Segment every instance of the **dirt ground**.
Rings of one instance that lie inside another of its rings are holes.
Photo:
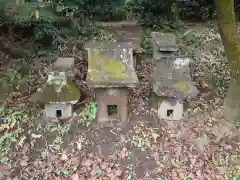
[[[224,120],[223,112],[221,108],[210,112],[203,110],[195,111],[189,107],[189,116],[178,122],[171,122],[158,119],[156,115],[156,110],[152,105],[151,76],[153,65],[148,61],[143,58],[138,63],[136,71],[140,82],[140,86],[132,91],[129,98],[129,118],[122,122],[118,122],[107,127],[94,123],[86,128],[78,117],[69,125],[60,125],[43,121],[39,118],[29,121],[27,128],[23,128],[25,132],[19,140],[8,154],[11,158],[11,163],[7,164],[0,164],[0,178],[19,180],[25,179],[68,180],[109,180],[113,179],[126,180],[177,180],[181,179],[204,180],[221,180],[230,179],[234,176],[240,176],[240,132]],[[78,84],[85,94],[85,102],[91,101],[92,93],[85,83],[87,64],[85,60],[81,58],[76,64],[81,75],[78,76]],[[27,101],[28,95],[23,98],[19,98],[15,100],[16,106],[25,107],[29,107],[35,111],[33,105]],[[129,33],[140,36],[140,29],[134,26],[126,28]],[[124,31],[124,27],[120,28],[113,27],[112,32],[121,33]],[[83,103],[78,104],[81,107]]]

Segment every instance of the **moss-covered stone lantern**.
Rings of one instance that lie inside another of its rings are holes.
[[[106,122],[113,121],[119,119],[123,121],[128,118],[128,96],[130,89],[136,87],[138,84],[138,80],[133,64],[133,52],[132,43],[126,42],[117,43],[107,47],[101,46],[87,48],[88,52],[88,67],[87,82],[88,86],[93,88],[95,93],[95,98],[98,106],[97,119],[98,122]]]
[[[182,119],[184,109],[183,104],[184,100],[189,100],[197,96],[198,92],[197,88],[193,85],[190,76],[189,66],[190,62],[190,58],[186,56],[176,56],[175,54],[178,50],[176,42],[176,37],[170,33],[152,32],[153,54],[153,61],[155,65],[153,72],[153,80],[152,84],[153,92],[156,94],[158,114],[159,118],[169,120],[178,120]]]
[[[44,105],[44,113],[46,117],[54,121],[57,120],[65,120],[70,119],[73,115],[73,105],[77,103],[79,100],[81,95],[79,90],[74,81],[73,78],[74,73],[70,70],[71,68],[72,67],[67,64],[65,68],[65,70],[63,66],[58,67],[54,66],[53,71],[48,74],[48,78],[46,83],[37,93],[32,96],[31,100],[34,102]]]
[[[170,120],[178,120],[182,119],[183,113],[183,100],[189,100],[197,96],[198,92],[197,88],[193,85],[190,76],[189,70],[189,66],[190,58],[182,56],[177,56],[175,57],[170,57],[157,62],[155,70],[153,74],[153,92],[157,95],[158,103],[158,116],[163,119]]]

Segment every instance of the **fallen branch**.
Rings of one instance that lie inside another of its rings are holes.
[[[0,51],[2,51],[4,53],[9,55],[13,58],[21,58],[29,56],[29,54],[25,51],[19,48],[16,48],[11,46],[4,43],[3,40],[0,40]]]

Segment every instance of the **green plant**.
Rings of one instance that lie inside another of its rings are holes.
[[[2,118],[6,119],[6,122],[0,124],[0,131],[1,135],[0,140],[0,151],[4,156],[1,160],[1,162],[5,162],[6,163],[8,158],[6,156],[8,151],[9,151],[12,144],[15,143],[21,139],[21,135],[23,131],[23,130],[20,125],[21,125],[27,121],[28,119],[28,117],[22,110],[9,108],[7,106],[3,105],[1,105],[0,110],[0,117],[4,117]]]
[[[163,176],[161,176],[156,179],[158,180],[167,180],[167,178]]]
[[[97,112],[97,104],[93,102],[90,102],[82,111],[79,115],[80,119],[80,122],[87,126],[87,127],[92,123],[93,123],[96,118]]]
[[[240,180],[240,174],[239,176],[235,176],[230,179],[234,180]]]
[[[212,19],[214,16],[214,5],[212,0],[209,1],[205,0],[167,0],[169,1],[163,0],[130,0],[126,2],[126,7],[127,11],[132,13],[144,26],[157,28],[162,29],[170,30],[178,28],[182,26],[182,20],[190,19],[195,20],[201,20]]]
[[[143,32],[142,37],[141,47],[142,47],[141,53],[142,53],[150,57],[151,57],[153,52],[152,45],[151,35],[151,31],[150,29],[147,29]]]
[[[129,167],[128,165],[127,170],[127,175],[126,179],[129,180],[134,180],[136,178],[136,174],[132,167]]]

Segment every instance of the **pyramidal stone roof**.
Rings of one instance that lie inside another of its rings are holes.
[[[90,87],[136,87],[139,82],[135,70],[133,66],[133,46],[131,42],[121,42],[123,43],[118,43],[106,48],[102,46],[98,46],[97,48],[87,48],[88,52],[88,69],[87,82]]]
[[[31,101],[41,103],[55,103],[68,102],[74,104],[80,99],[81,95],[79,90],[76,85],[73,81],[70,75],[68,77],[66,72],[50,72],[48,76],[48,79],[45,85],[36,93],[32,96]]]
[[[197,88],[193,85],[190,77],[189,66],[190,59],[187,57],[171,57],[173,58],[163,59],[156,64],[155,70],[153,74],[153,90],[158,96],[173,97],[182,99],[189,98],[193,98],[197,96],[198,92]]]

